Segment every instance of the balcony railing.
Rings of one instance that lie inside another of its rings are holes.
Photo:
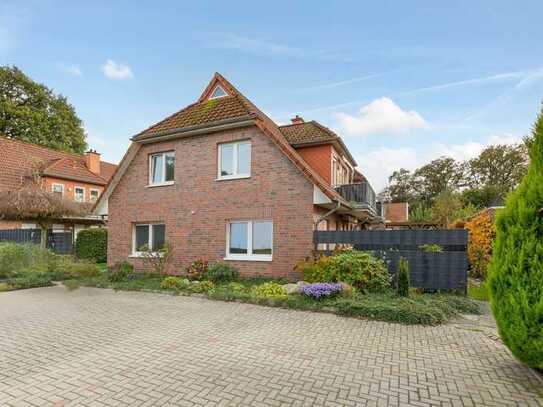
[[[367,182],[360,182],[362,183],[346,184],[342,185],[335,188],[338,193],[346,200],[360,207],[367,206],[369,210],[376,214],[377,213],[376,200],[376,195],[371,185]]]

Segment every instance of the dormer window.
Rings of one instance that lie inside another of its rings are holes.
[[[209,99],[214,99],[223,97],[228,96],[228,95],[220,85],[217,85],[211,95]]]

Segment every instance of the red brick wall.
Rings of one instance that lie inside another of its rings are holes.
[[[408,202],[402,202],[400,203],[384,203],[383,208],[384,215],[385,221],[392,222],[404,222],[408,221]]]
[[[321,145],[317,146],[298,148],[297,151],[310,166],[330,184],[331,184],[331,167],[332,145]]]
[[[313,186],[275,145],[270,139],[255,128],[243,129],[142,146],[109,200],[108,228],[109,232],[108,265],[127,259],[141,270],[143,266],[141,259],[128,257],[132,249],[132,228],[134,223],[163,222],[166,226],[166,238],[174,244],[174,258],[168,273],[179,273],[192,261],[201,258],[211,261],[223,260],[225,253],[227,224],[229,220],[260,219],[273,219],[273,262],[241,261],[226,261],[240,269],[241,274],[296,278],[293,268],[297,261],[310,255],[312,247],[313,209]],[[252,141],[251,178],[217,182],[217,143],[248,138]],[[155,152],[172,150],[176,151],[175,185],[162,187],[145,188],[148,182],[148,155]]]
[[[0,221],[0,230],[5,229],[20,229],[22,224],[23,223],[19,221],[1,220]]]

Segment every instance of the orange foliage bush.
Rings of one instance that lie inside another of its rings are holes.
[[[488,265],[492,254],[492,248],[496,233],[493,218],[488,210],[486,210],[468,220],[465,224],[465,228],[469,231],[468,254],[470,265],[470,269],[472,276],[482,278],[486,277]]]

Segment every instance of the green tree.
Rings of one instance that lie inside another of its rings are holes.
[[[498,193],[498,197],[503,198],[510,192],[516,188],[526,173],[528,165],[528,156],[525,143],[515,145],[496,145],[490,146],[483,150],[479,156],[473,159],[468,161],[469,181],[470,187],[482,190],[483,192],[494,191]]]
[[[81,120],[77,116],[74,109],[64,96],[55,94],[45,86],[32,80],[16,67],[0,66],[0,134],[10,138],[42,145],[56,149],[78,153],[83,153],[87,146]]]
[[[465,182],[465,164],[456,162],[453,158],[447,157],[441,157],[421,167],[416,170],[413,175],[413,182],[416,193],[419,199],[428,203],[432,202],[438,195],[446,191],[457,191],[459,187],[463,186]]]
[[[416,199],[414,194],[414,190],[413,177],[410,171],[403,168],[399,170],[393,172],[389,179],[389,184],[384,193],[389,197],[392,202],[412,202]]]
[[[530,146],[530,164],[526,175],[515,192],[508,196],[505,209],[498,213],[496,227],[496,236],[491,263],[489,281],[492,310],[496,319],[500,335],[504,342],[518,359],[532,367],[542,369],[543,365],[543,196],[543,110],[533,130],[533,140]]]

